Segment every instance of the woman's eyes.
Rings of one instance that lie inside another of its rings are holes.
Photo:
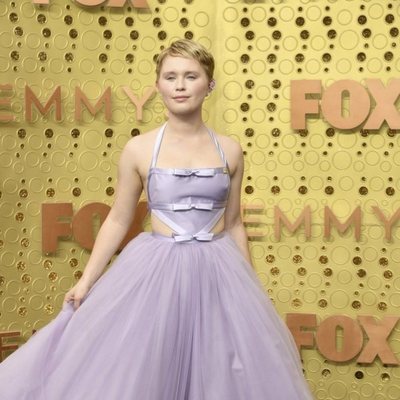
[[[194,75],[189,75],[185,78],[192,80],[194,80],[198,77]],[[167,80],[171,81],[175,79],[177,77],[173,76],[167,76],[166,79]]]

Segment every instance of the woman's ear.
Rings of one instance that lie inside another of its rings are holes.
[[[208,93],[211,93],[214,88],[215,88],[216,84],[216,83],[215,79],[211,79],[208,86]]]

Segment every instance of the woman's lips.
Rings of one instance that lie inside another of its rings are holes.
[[[175,100],[178,101],[183,101],[188,99],[190,97],[188,96],[177,96],[172,98]]]

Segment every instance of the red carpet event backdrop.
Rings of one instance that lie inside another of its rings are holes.
[[[98,229],[113,202],[117,164],[122,148],[129,139],[161,124],[167,119],[163,105],[154,88],[156,56],[173,40],[184,37],[198,41],[215,54],[217,88],[206,101],[205,118],[209,125],[240,142],[244,151],[243,215],[256,271],[263,286],[292,331],[302,356],[305,373],[317,399],[384,400],[400,399],[400,329],[399,318],[400,296],[400,193],[399,37],[400,5],[399,1],[363,0],[207,0],[8,0],[0,2],[0,128],[1,132],[0,245],[0,345],[2,360],[59,313],[65,292],[80,278]],[[132,229],[120,247],[149,225],[143,196]]]

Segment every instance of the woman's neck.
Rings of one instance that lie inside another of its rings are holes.
[[[205,125],[201,117],[201,116],[194,118],[187,118],[187,115],[183,118],[178,117],[171,114],[167,122],[167,129],[175,135],[178,136],[185,135],[186,137],[189,135],[196,135],[201,133],[205,129]]]

